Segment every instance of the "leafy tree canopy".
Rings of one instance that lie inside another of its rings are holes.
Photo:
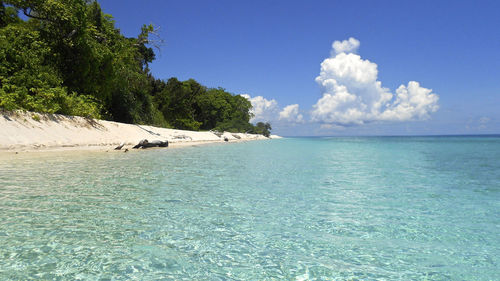
[[[184,82],[172,77],[166,81],[154,78],[149,71],[149,64],[156,58],[152,46],[157,46],[162,40],[151,40],[157,31],[153,25],[143,25],[137,38],[128,38],[120,34],[111,16],[103,13],[97,1],[83,0],[0,0],[0,108],[11,110],[20,109],[41,112],[101,118],[130,123],[149,124],[159,126],[193,130],[208,130],[213,129],[237,132],[254,132],[268,135],[271,127],[268,123],[255,126],[249,123],[251,106],[250,102],[242,96],[232,94],[221,88],[208,88],[191,79]],[[20,13],[28,20],[20,19]]]

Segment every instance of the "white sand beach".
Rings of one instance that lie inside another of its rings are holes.
[[[224,132],[221,136],[209,131],[202,132],[161,128],[152,126],[120,123],[116,122],[92,119],[74,116],[67,116],[55,114],[43,114],[28,112],[18,111],[14,112],[0,112],[0,151],[44,151],[57,150],[110,150],[124,142],[125,146],[121,149],[129,149],[143,139],[151,141],[158,140],[169,142],[169,147],[175,147],[208,143],[223,142],[225,138],[230,142],[269,139],[261,135],[241,133],[234,133]],[[274,135],[270,138],[281,138]]]

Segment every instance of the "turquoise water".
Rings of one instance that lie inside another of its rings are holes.
[[[368,137],[364,138],[299,138],[136,152],[19,154],[0,161],[0,280],[46,279],[51,280],[399,280],[500,280],[500,137]]]

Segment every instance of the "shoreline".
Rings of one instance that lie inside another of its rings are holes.
[[[170,148],[176,148],[217,143],[231,143],[258,140],[265,140],[282,137],[272,135],[270,138],[261,135],[241,133],[232,133],[226,132],[219,134],[209,131],[193,131],[163,128],[146,125],[119,123],[119,122],[91,119],[81,117],[18,111],[8,112],[0,112],[0,154],[5,154],[33,152],[91,151],[110,151],[122,143],[125,144],[121,150],[130,149],[142,139],[168,141]]]

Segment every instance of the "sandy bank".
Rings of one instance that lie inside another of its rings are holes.
[[[77,150],[106,150],[111,149],[120,144],[125,143],[123,149],[130,148],[143,139],[169,141],[170,147],[176,147],[218,142],[223,142],[226,137],[230,142],[269,139],[261,135],[238,133],[225,133],[219,136],[212,132],[199,132],[164,128],[142,125],[136,125],[71,116],[52,114],[42,114],[17,111],[19,112],[0,112],[0,151]],[[271,138],[280,138],[275,135]]]

